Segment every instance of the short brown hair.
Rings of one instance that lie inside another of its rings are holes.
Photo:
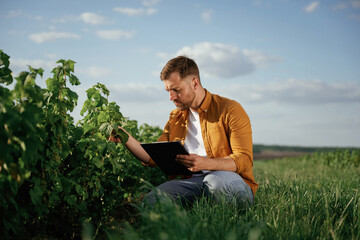
[[[187,77],[187,76],[192,74],[195,75],[200,81],[200,76],[198,67],[194,60],[186,56],[178,56],[168,61],[162,70],[160,74],[160,77],[162,81],[169,78],[171,73],[175,72],[179,72],[181,78]]]

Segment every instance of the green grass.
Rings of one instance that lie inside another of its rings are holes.
[[[109,239],[221,239],[311,239],[360,239],[360,170],[359,163],[360,151],[349,152],[339,151],[334,153],[316,154],[309,156],[294,158],[254,162],[254,172],[256,179],[260,186],[256,194],[254,205],[247,209],[240,209],[225,203],[215,203],[205,198],[199,199],[190,210],[167,202],[150,211],[141,207],[137,223],[124,225],[121,231],[113,232],[108,234]]]

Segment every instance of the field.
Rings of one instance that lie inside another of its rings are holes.
[[[241,239],[360,239],[360,194],[359,189],[360,183],[359,152],[339,151],[340,152],[319,153],[308,156],[292,158],[277,159],[269,161],[255,161],[254,166],[256,179],[260,185],[254,205],[247,209],[240,209],[225,203],[216,204],[206,199],[198,200],[190,210],[169,203],[160,205],[156,210],[148,211],[140,208],[140,215],[136,224],[123,223],[121,231],[113,232],[108,232],[110,239],[122,238],[127,239]]]
[[[141,206],[141,199],[151,186],[156,186],[166,180],[166,176],[157,168],[144,167],[124,146],[111,141],[115,136],[126,142],[128,135],[118,128],[120,126],[141,142],[154,142],[162,132],[160,128],[145,124],[138,126],[137,122],[123,116],[118,105],[108,100],[110,93],[104,84],[98,83],[86,91],[87,98],[81,110],[82,119],[76,123],[70,114],[77,104],[78,96],[70,87],[79,85],[80,81],[74,74],[74,60],[59,60],[52,77],[46,80],[46,89],[36,85],[36,78],[43,75],[43,70],[30,67],[14,78],[10,69],[10,57],[0,50],[0,201],[0,239],[230,239],[360,239],[360,149],[323,149],[254,145],[254,159],[273,159],[253,162],[255,177],[260,186],[255,198],[255,204],[248,208],[238,208],[222,202],[216,203],[202,197],[190,208],[179,207],[168,200],[151,211]],[[12,90],[8,87],[16,80]]]

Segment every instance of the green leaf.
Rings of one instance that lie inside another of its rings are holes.
[[[61,59],[56,62],[57,63],[62,63],[63,65],[67,62],[65,60]]]
[[[106,122],[104,123],[99,127],[99,131],[103,133],[106,133],[107,130],[110,125],[110,124]]]
[[[35,69],[37,68],[33,68],[30,66],[27,67],[29,68],[30,72],[35,74],[34,79],[38,73],[42,78],[44,70],[41,68]]]
[[[102,90],[103,93],[107,96],[109,96],[110,92],[109,91],[104,84],[98,83],[97,83],[96,87],[101,90]]]
[[[77,85],[75,86],[80,85],[80,81],[79,80],[75,75],[71,74],[69,80],[72,85]]]
[[[93,87],[91,88],[90,88],[87,90],[86,91],[88,99],[91,99],[93,95],[94,94],[99,91],[97,90]]]
[[[108,122],[108,114],[106,112],[102,111],[103,112],[99,112],[101,113],[99,114],[97,119],[98,123]]]
[[[102,98],[101,94],[98,92],[97,92],[93,95],[94,103],[95,107],[98,107],[103,105]]]
[[[75,205],[77,200],[75,195],[69,195],[65,196],[64,200],[71,206],[74,206]]]
[[[87,99],[84,103],[82,109],[80,113],[81,116],[83,116],[86,111],[88,111],[89,108],[91,104],[91,100]]]
[[[49,199],[49,204],[55,204],[61,201],[60,200],[60,199],[58,195],[56,194],[52,194],[54,193],[50,194]]]
[[[125,145],[128,140],[129,136],[125,131],[120,128],[115,128],[115,130],[117,133],[117,134],[121,141],[121,143]]]
[[[7,85],[11,84],[13,82],[13,78],[11,74],[12,74],[11,70],[6,68],[0,68],[0,83],[5,83]]]
[[[48,78],[46,81],[47,88],[51,91],[53,87],[54,80],[52,78]]]
[[[98,152],[100,156],[105,156],[107,148],[107,144],[108,145],[106,141],[102,141],[98,142],[97,146]],[[103,160],[102,158],[102,162],[104,162]]]
[[[74,73],[74,66],[75,62],[71,60],[67,60],[66,63],[69,67],[72,73],[73,71]]]
[[[28,74],[26,77],[25,82],[24,80],[24,85],[27,84],[31,85],[35,85],[35,81],[32,77],[31,74]]]
[[[23,86],[27,77],[29,74],[29,72],[23,71],[22,72],[21,71],[15,79],[19,82],[16,83]]]
[[[77,183],[75,189],[78,194],[82,196],[85,196],[85,191],[83,187],[82,187],[78,184]]]
[[[85,134],[89,131],[94,129],[94,124],[92,123],[86,123],[85,125],[84,123],[83,131],[84,129],[84,134]]]
[[[71,101],[75,101],[76,102],[78,98],[78,94],[76,92],[72,91],[69,89],[68,94],[69,98]]]
[[[112,119],[111,122],[113,122],[117,123],[122,121],[123,119],[123,115],[120,113],[114,113],[111,115]]]
[[[39,183],[35,183],[34,187],[32,189],[31,188],[29,192],[31,199],[31,200],[34,205],[38,205],[41,204],[43,195],[43,191],[41,187],[40,188]]]
[[[104,166],[104,162],[102,161],[100,157],[95,157],[94,156],[93,161],[96,167],[101,168]]]
[[[9,68],[10,63],[9,59],[10,57],[5,53],[1,50],[0,51],[0,83],[4,83],[7,85],[11,84],[13,81],[12,72]],[[2,66],[4,67],[1,67]]]
[[[8,55],[1,50],[0,51],[0,66],[3,65],[6,67],[4,68],[8,68],[10,64],[9,57],[10,59],[9,55]]]

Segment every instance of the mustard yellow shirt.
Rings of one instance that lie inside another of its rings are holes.
[[[202,135],[206,152],[209,158],[223,158],[229,156],[233,159],[236,165],[236,171],[251,188],[254,195],[259,185],[255,181],[253,173],[252,131],[249,117],[239,103],[235,101],[218,95],[212,94],[206,90],[206,95],[204,100],[198,110],[199,114]],[[179,141],[184,144],[187,131],[188,115],[188,110],[181,111],[175,108],[170,114],[169,120],[166,124],[162,134],[157,141]],[[153,166],[155,163],[151,160],[148,165]]]

